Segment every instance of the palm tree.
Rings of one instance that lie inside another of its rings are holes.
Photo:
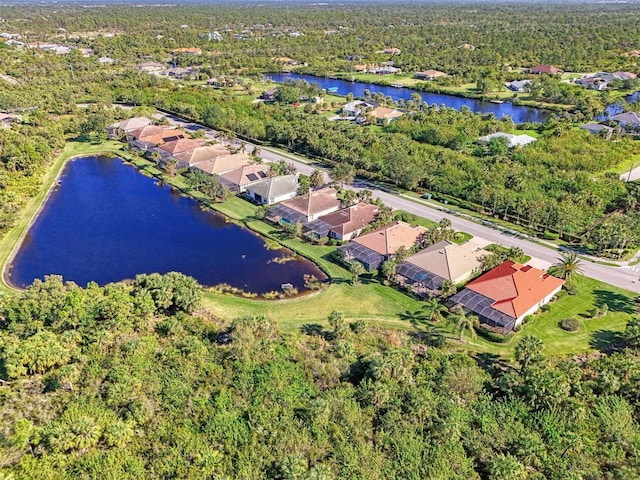
[[[582,274],[582,262],[575,252],[563,252],[560,257],[557,258],[558,262],[549,269],[549,273],[560,278],[570,281],[574,277]]]
[[[446,298],[447,297],[454,295],[457,291],[457,287],[456,286],[451,280],[447,279],[443,280],[439,288],[440,294],[441,296]]]
[[[313,188],[319,188],[323,186],[325,182],[324,179],[324,175],[321,170],[317,169],[316,169],[310,174],[309,179],[310,183]]]
[[[543,342],[538,338],[532,335],[525,335],[515,347],[515,359],[521,366],[521,372],[527,369],[531,365],[541,362],[544,358],[541,352],[544,347]]]
[[[422,309],[425,313],[425,319],[431,322],[437,322],[445,318],[444,314],[448,312],[446,306],[441,303],[435,298],[430,298],[432,299],[427,300],[422,307]]]
[[[357,286],[360,282],[359,281],[359,276],[365,273],[366,271],[363,265],[358,261],[352,261],[351,264],[350,268],[350,272],[353,276],[353,280],[352,284]]]
[[[475,327],[476,329],[479,325],[479,318],[475,315],[467,315],[463,310],[461,313],[453,315],[450,320],[455,323],[455,327],[458,332],[460,340],[463,340],[465,331],[469,331],[472,338],[476,337]]]

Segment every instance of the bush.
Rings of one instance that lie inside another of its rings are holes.
[[[563,290],[561,290],[554,296],[556,299],[560,299],[563,298],[567,296],[567,291]]]
[[[547,230],[546,229],[543,233],[542,238],[546,240],[556,240],[559,238],[559,234],[551,232],[550,232]]]
[[[563,330],[571,332],[575,332],[579,330],[580,328],[580,324],[578,320],[574,318],[567,318],[569,319],[565,319],[560,322],[560,326]]]
[[[506,343],[511,339],[511,334],[503,335],[490,331],[480,326],[476,327],[476,331],[479,335],[488,340],[492,342],[499,343]]]
[[[540,311],[544,313],[548,312],[551,308],[551,306],[547,304],[546,304],[541,307],[540,306]]]
[[[566,292],[566,294],[573,296],[578,295],[579,293],[578,289],[574,285],[570,283],[566,283],[564,286],[564,288]]]

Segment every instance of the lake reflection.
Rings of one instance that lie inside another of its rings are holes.
[[[313,274],[322,279],[327,278],[315,265],[306,260],[290,261],[283,264],[273,262],[274,258],[291,255],[287,250],[268,250],[261,238],[247,229],[228,222],[224,216],[210,211],[203,211],[195,200],[176,194],[167,186],[161,186],[119,159],[100,157],[86,157],[67,163],[60,177],[60,183],[53,192],[36,221],[29,231],[10,269],[10,283],[22,288],[49,274],[58,274],[81,285],[94,281],[101,285],[134,277],[141,273],[178,271],[194,277],[206,287],[226,283],[246,291],[261,293],[281,289],[282,283],[291,283],[300,290],[304,290],[303,274]]]

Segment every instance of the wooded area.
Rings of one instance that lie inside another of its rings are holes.
[[[198,309],[199,295],[193,281],[179,274],[139,276],[132,283],[82,289],[55,277],[36,283],[18,298],[6,298],[0,303],[2,391],[0,456],[5,478],[84,478],[218,478],[251,479],[458,478],[462,479],[605,478],[630,480],[638,478],[640,430],[637,413],[640,381],[640,322],[633,320],[625,332],[626,351],[559,360],[545,359],[543,343],[531,335],[521,338],[512,363],[489,356],[453,353],[446,345],[433,346],[429,337],[373,327],[333,312],[326,323],[301,326],[302,335],[284,338],[271,320],[261,317],[218,319]]]

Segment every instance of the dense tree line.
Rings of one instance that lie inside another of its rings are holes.
[[[3,298],[0,307],[0,419],[0,473],[18,478],[219,478],[250,479],[459,478],[463,479],[604,478],[632,480],[640,477],[640,429],[638,407],[640,372],[638,321],[631,322],[626,333],[628,349],[614,354],[558,360],[545,358],[542,342],[526,335],[517,346],[512,364],[456,353],[448,346],[432,347],[428,336],[380,330],[333,313],[326,328],[310,328],[292,338],[280,335],[271,319],[256,317],[218,320],[199,307],[199,291],[194,281],[179,274],[139,276],[132,283],[80,288],[55,276],[34,284],[19,297]]]

